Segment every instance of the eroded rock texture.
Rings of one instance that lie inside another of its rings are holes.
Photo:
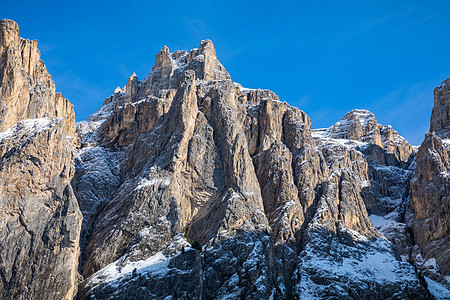
[[[74,128],[74,114],[70,102],[55,92],[54,84],[40,59],[36,43],[19,38],[17,23],[2,19],[0,35],[0,158],[0,297],[7,299],[163,299],[312,299],[427,299],[431,297],[421,270],[444,285],[448,267],[448,169],[448,80],[436,89],[430,133],[417,151],[391,127],[379,124],[371,112],[359,109],[351,111],[329,128],[311,130],[311,120],[304,112],[283,102],[271,91],[245,88],[234,82],[219,61],[212,41],[202,40],[197,50],[170,52],[166,46],[157,54],[154,66],[147,79],[141,80],[134,74],[104,102],[100,109]]]
[[[440,84],[434,91],[434,106],[432,112],[430,123],[430,132],[434,132],[442,138],[447,140],[450,136],[450,78],[448,78]]]
[[[379,169],[394,168],[407,172],[413,158],[411,146],[390,127],[379,125],[371,112],[354,110],[329,129],[311,132],[311,121],[305,113],[280,101],[274,93],[266,90],[246,89],[233,81],[218,60],[212,41],[204,40],[196,50],[171,52],[166,46],[157,54],[154,68],[146,80],[139,80],[134,73],[123,88],[117,88],[98,111],[77,126],[79,144],[75,188],[83,214],[81,270],[86,279],[81,286],[79,296],[88,298],[93,295],[100,299],[114,297],[164,298],[168,296],[194,298],[251,298],[340,297],[361,298],[376,294],[380,298],[416,296],[427,297],[427,290],[419,282],[418,275],[410,264],[400,260],[395,249],[372,224],[367,209],[385,214],[404,208],[404,189],[389,190]],[[189,247],[184,236],[203,245],[203,253]],[[386,272],[373,261],[379,259],[392,266]],[[394,203],[378,200],[393,194],[401,199]],[[331,266],[335,263],[347,271],[338,276]],[[406,174],[399,186],[410,179]],[[347,265],[358,266],[350,270]]]
[[[423,259],[419,256],[416,260],[419,265],[424,268],[428,276],[435,278],[442,278],[442,275],[449,277],[450,273],[450,182],[450,144],[449,103],[450,80],[446,79],[434,92],[435,100],[431,120],[430,133],[426,134],[423,142],[419,148],[417,156],[417,169],[411,182],[410,203],[411,207],[414,212],[414,219],[412,225],[415,243],[419,246],[423,254]]]
[[[0,132],[0,175],[0,299],[72,299],[76,292],[77,284],[77,270],[79,251],[79,237],[82,217],[70,183],[74,173],[72,158],[75,119],[72,104],[60,94],[55,93],[55,88],[37,49],[37,42],[20,38],[17,24],[9,20],[0,20]]]

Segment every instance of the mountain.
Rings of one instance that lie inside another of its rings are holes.
[[[0,20],[0,131],[0,214],[0,299],[72,299],[76,290],[80,235],[82,216],[71,183],[75,170],[73,163],[73,152],[76,139],[74,127],[75,117],[72,104],[59,93],[55,93],[55,85],[47,71],[37,48],[37,42],[20,38],[18,24],[9,20]]]
[[[449,239],[449,79],[436,89],[430,130],[420,148],[414,148],[390,126],[379,125],[372,112],[354,109],[329,128],[311,130],[311,119],[302,111],[283,102],[270,90],[246,89],[234,81],[219,61],[212,41],[203,40],[195,50],[170,52],[166,46],[156,55],[155,64],[147,79],[140,80],[134,73],[123,88],[119,88],[85,121],[76,123],[70,102],[57,93],[37,49],[37,42],[20,39],[17,23],[2,19],[0,41],[1,115],[0,204],[4,208],[0,224],[0,295],[6,299],[250,299],[419,299],[446,298],[450,296]]]

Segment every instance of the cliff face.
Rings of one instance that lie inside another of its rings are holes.
[[[0,231],[0,299],[72,299],[76,291],[79,248],[79,235],[82,217],[70,183],[74,173],[72,161],[72,152],[74,137],[74,114],[72,105],[59,94],[55,94],[54,84],[40,59],[36,41],[20,39],[17,23],[3,19],[0,23],[0,131]]]
[[[156,56],[154,69],[143,82],[133,74],[123,89],[117,88],[98,111],[76,127],[79,137],[76,183],[76,194],[85,217],[82,232],[82,271],[86,279],[82,285],[80,295],[102,298],[111,293],[124,297],[157,298],[176,296],[215,298],[248,298],[328,296],[368,297],[374,293],[382,297],[407,294],[425,298],[426,292],[412,266],[399,260],[394,248],[372,224],[367,207],[384,215],[404,206],[402,196],[409,177],[404,177],[413,159],[411,146],[390,127],[379,125],[372,113],[362,110],[352,111],[328,130],[311,131],[311,121],[305,113],[281,101],[271,91],[246,89],[233,81],[217,59],[213,44],[205,39],[196,50],[171,52],[165,46]],[[400,187],[394,193],[383,187],[389,184],[381,174],[386,168]],[[184,236],[203,245],[203,254],[190,248]],[[354,265],[352,271],[348,273],[332,266]],[[380,259],[391,266],[388,271],[374,261]],[[401,197],[397,202],[388,201],[394,194]],[[400,171],[393,176],[390,167]]]
[[[440,84],[434,91],[434,106],[432,112],[430,123],[430,132],[434,132],[443,139],[448,139],[450,136],[450,78],[448,78]]]
[[[154,66],[147,79],[141,80],[134,74],[85,121],[74,124],[74,114],[70,102],[57,93],[37,49],[37,42],[20,39],[17,23],[2,19],[0,37],[0,92],[0,299],[108,299],[112,298],[163,299],[167,297],[195,299],[281,299],[309,298],[388,299],[430,299],[427,283],[417,268],[443,284],[448,273],[448,173],[449,167],[447,82],[437,89],[431,124],[432,131],[417,152],[392,127],[381,125],[370,111],[359,109],[352,110],[329,128],[311,130],[311,120],[304,112],[283,102],[272,91],[245,88],[234,82],[219,61],[213,43],[204,39],[196,50],[170,52],[166,46],[156,56]]]
[[[423,253],[423,258],[417,257],[418,264],[427,269],[427,273],[435,279],[440,275],[450,275],[450,228],[450,140],[449,105],[450,79],[446,79],[434,92],[435,97],[430,129],[431,133],[427,133],[423,142],[419,148],[417,156],[417,170],[411,182],[410,205],[415,214],[412,226],[415,241],[420,247]]]
[[[75,118],[73,107],[68,100],[63,97],[60,93],[55,93],[55,85],[46,69],[44,62],[40,58],[40,53],[37,47],[38,42],[20,38],[18,25],[14,21],[8,20],[0,20],[0,79],[1,83],[0,126],[0,130],[4,131],[21,120],[46,117],[51,118],[55,117],[64,119],[64,128],[67,133],[72,136],[74,135],[74,126]]]

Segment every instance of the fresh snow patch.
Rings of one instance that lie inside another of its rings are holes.
[[[163,276],[170,270],[168,266],[170,259],[179,255],[180,253],[173,255],[165,254],[165,250],[172,247],[176,244],[185,246],[187,251],[194,251],[187,242],[182,233],[181,233],[172,238],[172,240],[166,243],[163,250],[145,259],[136,261],[130,261],[125,255],[112,263],[93,274],[88,282],[88,286],[94,287],[99,284],[109,284],[118,285],[123,278],[135,272],[137,274],[147,274],[158,277],[159,276]]]
[[[436,260],[435,258],[431,258],[427,260],[423,265],[423,267],[427,268],[431,268],[437,270],[437,265]]]
[[[95,274],[90,281],[91,284],[96,285],[100,283],[107,283],[118,280],[120,278],[132,273],[135,268],[137,274],[145,272],[156,274],[166,273],[168,269],[167,267],[169,261],[167,257],[161,253],[163,252],[159,252],[154,255],[144,260],[140,261],[133,262],[129,262],[124,266],[119,266],[120,259],[110,264]]]
[[[428,287],[428,289],[431,293],[436,299],[450,299],[450,290],[448,289],[443,285],[439,283],[434,281],[427,277],[425,277]]]
[[[21,134],[27,133],[29,135],[34,135],[40,132],[47,130],[57,123],[63,119],[58,119],[40,118],[35,119],[29,119],[20,121],[5,131],[0,133],[0,143],[5,139],[19,138]],[[58,120],[57,122],[53,122],[54,120]]]
[[[153,179],[142,178],[139,183],[135,190],[137,190],[150,186],[157,185],[168,186],[171,182],[171,178],[169,177],[161,177],[159,178],[151,178]]]
[[[389,230],[405,227],[405,224],[394,221],[395,220],[385,218],[385,217],[372,214],[369,217],[372,222],[372,223],[377,230],[384,234]]]
[[[313,138],[320,139],[322,143],[329,146],[336,145],[345,146],[343,147],[350,148],[365,147],[370,143],[366,142],[363,142],[358,140],[348,139],[331,138],[330,135],[331,135],[330,130],[329,128],[323,128],[319,129],[312,129],[311,134]]]

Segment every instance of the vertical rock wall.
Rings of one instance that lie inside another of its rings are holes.
[[[9,20],[0,20],[0,131],[3,131],[0,140],[0,299],[72,299],[76,292],[78,280],[77,273],[79,250],[79,237],[82,217],[71,184],[74,173],[72,152],[75,139],[74,126],[75,117],[72,104],[60,94],[55,93],[55,86],[42,61],[37,46],[37,42],[20,38],[17,24]]]

